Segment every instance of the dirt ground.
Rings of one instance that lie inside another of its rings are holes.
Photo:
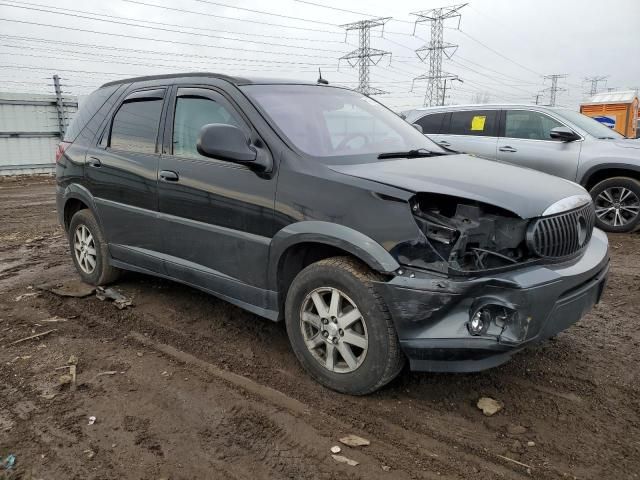
[[[189,287],[141,275],[128,274],[114,286],[135,304],[123,310],[92,295],[85,298],[63,297],[37,287],[44,285],[60,285],[76,279],[62,229],[57,225],[52,178],[0,180],[0,461],[14,453],[16,464],[10,471],[0,466],[0,479],[329,479],[336,478],[481,479],[558,478],[623,479],[640,478],[640,235],[611,235],[612,271],[604,299],[589,316],[551,341],[520,353],[505,365],[479,374],[424,374],[405,372],[384,390],[365,398],[340,395],[317,385],[302,371],[290,349],[283,325],[266,321]],[[336,462],[328,450],[349,432],[370,439],[371,445],[358,448],[342,446],[342,455],[360,462],[356,467]],[[498,414],[487,418],[475,405],[481,396],[493,397],[505,406]],[[77,358],[75,386],[65,382],[71,355]],[[51,330],[48,334],[12,345],[15,341]]]

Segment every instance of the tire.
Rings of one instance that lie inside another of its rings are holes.
[[[590,192],[596,206],[596,226],[608,232],[620,233],[633,231],[640,223],[640,182],[634,179],[626,177],[613,177],[600,182],[593,187]],[[622,202],[618,201],[622,198]]]
[[[333,257],[309,265],[296,276],[288,290],[285,307],[285,316],[288,335],[295,355],[308,373],[322,385],[339,392],[354,395],[364,395],[375,391],[394,379],[400,372],[405,362],[405,357],[401,351],[394,324],[385,304],[375,291],[372,281],[379,279],[377,275],[359,262],[349,257]],[[339,310],[335,321],[330,314],[333,296],[337,290],[340,297]],[[313,292],[323,299],[321,304],[328,315],[326,324],[317,322],[321,312]],[[347,347],[352,355],[350,365],[342,354]],[[328,360],[328,348],[335,354],[333,363]],[[348,325],[349,321],[358,316],[354,306],[358,309],[361,318]],[[366,338],[366,350],[356,345],[365,344],[361,338]],[[303,311],[305,319],[313,319],[313,322],[303,321]],[[321,328],[330,336],[325,337]],[[334,364],[331,370],[329,363]]]
[[[71,220],[68,233],[68,238],[71,255],[76,269],[84,282],[92,285],[99,286],[108,284],[116,280],[122,272],[109,264],[109,256],[107,244],[95,218],[91,211],[86,208],[75,213]],[[76,247],[77,243],[85,244],[85,255],[83,256]],[[95,253],[93,266],[88,259]],[[90,242],[82,242],[82,235],[84,234],[87,241],[90,237]]]

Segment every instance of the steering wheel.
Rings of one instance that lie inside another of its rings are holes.
[[[335,150],[339,151],[345,148],[349,142],[350,142],[356,138],[360,137],[364,139],[365,143],[364,142],[365,145],[369,144],[369,137],[362,133],[353,133],[348,135],[342,140],[340,142],[335,148]]]

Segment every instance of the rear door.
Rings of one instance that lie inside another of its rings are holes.
[[[168,113],[165,147],[167,151],[160,160],[159,209],[167,271],[170,275],[240,299],[252,294],[247,285],[263,287],[266,283],[269,245],[274,232],[273,215],[276,184],[276,177],[260,175],[248,166],[200,155],[196,148],[197,136],[204,124],[221,123],[237,126],[256,144],[260,142],[255,131],[239,108],[221,91],[210,87],[175,87]]]
[[[490,159],[496,159],[496,154],[499,110],[475,110],[453,111],[450,116],[449,121],[444,123],[440,134],[434,140],[442,146],[464,153],[472,154]]]
[[[575,181],[577,172],[579,156],[583,142],[581,140],[570,142],[555,140],[550,137],[551,128],[566,126],[559,120],[539,111],[520,109],[511,109],[504,111],[504,131],[498,141],[498,159],[507,162],[541,171]]]
[[[160,125],[166,91],[165,87],[134,91],[128,94],[117,108],[105,127],[98,145],[89,149],[86,158],[86,174],[90,190],[94,196],[102,228],[109,244],[110,252],[114,259],[137,265],[156,271],[161,271],[161,263],[156,257],[161,248],[161,242],[158,234],[157,213],[158,200],[157,177],[159,159]]]

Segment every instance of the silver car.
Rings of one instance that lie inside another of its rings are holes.
[[[610,232],[626,232],[634,230],[640,223],[640,142],[626,138],[589,117],[568,109],[530,105],[469,105],[465,106],[430,107],[419,108],[402,113],[408,122],[420,126],[424,134],[440,145],[457,151],[506,162],[543,171],[578,183],[588,190],[595,202],[598,227]]]

